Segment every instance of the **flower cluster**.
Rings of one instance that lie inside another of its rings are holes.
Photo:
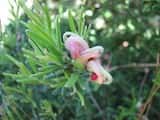
[[[101,64],[100,59],[101,56],[104,50],[105,49],[101,46],[98,46],[90,48],[88,44],[83,38],[76,34],[71,32],[65,32],[63,36],[65,48],[68,50],[72,58],[73,59],[79,61],[79,63],[83,64],[90,73],[90,77],[91,81],[93,81],[99,84],[110,84],[112,81],[112,76],[105,70]]]

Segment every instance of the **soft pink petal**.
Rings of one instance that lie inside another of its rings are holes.
[[[68,32],[64,33],[64,36],[63,36],[66,49],[70,52],[72,58],[75,59],[79,57],[80,57],[80,53],[85,50],[89,48],[88,43],[80,37],[78,35]]]
[[[99,46],[98,46],[91,48],[87,49],[84,51],[82,51],[80,57],[78,59],[80,62],[84,64],[91,60],[98,59],[100,58],[102,53],[103,53],[103,47]]]
[[[93,80],[99,84],[105,84],[103,83],[110,84],[112,80],[112,76],[105,70],[104,69],[101,64],[99,60],[92,60],[88,62],[87,67],[88,71],[92,72],[91,73],[91,77],[94,77],[92,76],[93,74],[97,75],[97,79],[95,80],[96,79],[91,79]]]
[[[76,34],[69,32],[65,32],[63,36],[65,48],[69,51],[72,58],[79,61],[81,64],[85,65],[88,71],[91,72],[91,80],[92,80],[100,84],[110,84],[112,81],[112,77],[102,66],[100,62],[100,58],[102,53],[103,53],[104,48],[100,46],[92,47],[94,48],[89,48],[88,43],[82,38]]]

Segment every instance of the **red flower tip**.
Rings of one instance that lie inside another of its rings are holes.
[[[91,80],[95,81],[95,79],[96,81],[98,77],[96,73],[92,72],[91,76]]]

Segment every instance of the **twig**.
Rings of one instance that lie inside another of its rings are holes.
[[[149,69],[145,70],[144,69],[145,74],[141,82],[139,92],[139,98],[140,98],[143,91],[144,85],[147,80],[148,75],[149,73]]]
[[[94,94],[90,93],[89,96],[92,101],[93,102],[95,106],[98,110],[100,113],[104,113],[103,112],[100,107],[93,95]]]
[[[95,106],[101,115],[102,113],[103,115],[103,111],[98,103],[91,92],[89,92],[89,97],[92,101]],[[105,120],[105,119],[102,115],[103,120]]]
[[[151,67],[149,68],[156,67],[160,67],[160,64],[152,63],[130,63],[132,64],[127,64],[123,65],[115,66],[109,69],[109,73],[110,72],[120,69],[127,68],[138,68]]]
[[[141,111],[140,111],[138,116],[138,120],[142,120],[142,118],[144,114],[146,111],[146,110],[149,111],[147,110],[151,103],[153,99],[153,98],[159,89],[160,88],[155,86],[155,88],[151,90],[151,91],[148,98],[144,104],[143,105]],[[154,87],[154,86],[153,85],[153,87]]]
[[[148,114],[149,110],[150,110],[153,98],[152,98],[149,104],[148,105],[147,109],[146,110],[146,114]],[[157,57],[156,62],[158,66],[160,63],[160,54],[158,53],[157,52]],[[160,86],[155,84],[156,87],[154,88],[157,90],[155,93],[155,95],[157,91],[160,89]],[[156,71],[158,72],[158,67],[156,67]],[[158,73],[157,72],[157,74],[158,74]],[[153,97],[154,97],[154,96],[153,95]]]
[[[143,107],[140,112],[138,116],[138,120],[141,120],[144,114],[146,113],[146,115],[147,115],[151,107],[151,104],[153,99],[155,95],[158,91],[160,88],[160,86],[156,84],[153,84],[153,85],[148,98],[144,104]],[[158,68],[160,64],[160,57],[159,52],[157,55],[157,59],[156,64],[157,71],[158,73]]]
[[[106,120],[103,115],[103,111],[97,101],[94,97],[90,88],[89,86],[89,92],[88,90],[89,97],[95,106],[96,108],[102,116],[102,119],[105,120]]]

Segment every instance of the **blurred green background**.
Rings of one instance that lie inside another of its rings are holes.
[[[33,50],[33,47],[29,41],[25,32],[33,28],[26,27],[24,23],[27,23],[31,19],[26,12],[20,15],[19,13],[21,6],[25,12],[24,6],[15,1],[17,4],[12,12],[13,18],[5,28],[5,32],[1,32],[0,47],[0,87],[0,95],[0,115],[2,120],[77,120],[137,120],[143,105],[151,94],[155,92],[153,100],[149,102],[150,105],[142,116],[143,116],[142,120],[160,120],[160,108],[159,99],[160,101],[159,86],[160,80],[158,72],[159,67],[160,35],[160,0],[81,0],[37,0],[40,5],[46,4],[50,13],[52,22],[55,21],[57,15],[60,15],[61,23],[61,30],[60,37],[66,31],[70,31],[71,29],[68,24],[68,12],[70,9],[74,20],[77,24],[82,21],[77,17],[82,13],[85,17],[85,25],[89,26],[88,36],[84,36],[91,46],[100,45],[104,47],[105,51],[102,57],[102,62],[106,69],[109,69],[114,79],[112,84],[107,86],[105,85],[98,86],[87,83],[82,84],[76,83],[76,88],[74,86],[67,88],[64,86],[54,88],[39,84],[33,85],[31,83],[27,84],[20,83],[16,81],[17,78],[6,75],[4,73],[18,74],[19,68],[5,56],[8,54],[12,56],[17,60],[25,64],[30,71],[31,71],[23,49]],[[39,8],[33,3],[32,7],[27,9],[33,12],[41,14]],[[78,96],[74,93],[75,88],[78,90]],[[43,59],[37,59],[37,62],[43,62]],[[154,85],[158,89],[152,91]],[[81,79],[85,80],[86,76],[84,75]],[[39,66],[35,65],[37,70]],[[85,104],[82,105],[83,100]],[[63,64],[67,64],[64,61]]]

